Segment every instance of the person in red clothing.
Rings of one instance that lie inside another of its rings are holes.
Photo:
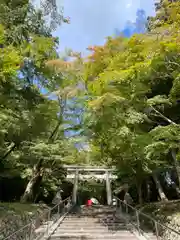
[[[87,207],[92,206],[92,200],[90,199],[88,199],[86,203],[86,205]]]

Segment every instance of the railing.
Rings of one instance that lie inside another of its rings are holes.
[[[71,209],[72,205],[71,197],[69,197],[64,200],[60,202],[52,208],[51,209],[46,211],[41,215],[37,218],[21,228],[15,232],[11,234],[5,232],[1,232],[0,235],[0,240],[38,240],[42,238],[43,236],[48,235],[52,226],[56,221],[62,217]]]
[[[179,232],[172,228],[161,223],[150,216],[141,212],[141,211],[128,204],[116,197],[115,196],[117,209],[117,214],[121,214],[121,218],[122,217],[124,216],[124,220],[128,223],[128,222],[132,224],[137,230],[139,235],[144,235],[145,238],[150,239],[155,236],[157,240],[166,240],[173,239],[180,240],[180,232]]]

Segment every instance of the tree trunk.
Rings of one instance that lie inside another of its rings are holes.
[[[42,167],[43,159],[40,159],[38,163],[34,166],[34,170],[33,171],[32,176],[26,187],[25,191],[22,197],[21,198],[21,202],[25,203],[26,202],[33,202],[34,200],[34,190],[35,186],[39,179],[40,178],[42,178]]]
[[[176,152],[174,148],[171,152],[174,163],[174,165],[178,179],[178,186],[180,189],[180,170],[178,162],[177,163]],[[180,193],[180,190],[179,191]]]
[[[42,181],[43,173],[43,165],[44,159],[40,159],[36,165],[34,166],[34,170],[32,176],[27,185],[24,193],[22,197],[21,198],[21,202],[29,202],[29,201],[33,202],[34,198],[33,193],[35,187],[40,177]],[[60,120],[58,122],[50,135],[49,140],[48,138],[48,143],[53,141],[56,134],[61,124],[61,117]]]
[[[141,183],[137,183],[138,197],[138,201],[141,206],[143,203],[142,190],[142,184]]]
[[[146,180],[146,201],[149,202],[150,202],[150,184],[148,180]]]
[[[39,177],[39,175],[33,175],[29,182],[28,183],[26,187],[26,189],[22,197],[21,198],[21,202],[24,203],[29,202],[33,202],[34,200],[34,185],[35,185],[37,180]]]
[[[154,172],[153,177],[154,181],[156,185],[157,191],[158,189],[159,196],[161,201],[168,201],[168,200],[164,192],[160,182],[156,174]]]

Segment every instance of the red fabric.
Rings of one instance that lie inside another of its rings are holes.
[[[88,201],[87,199],[87,204],[85,205],[89,206],[92,206],[92,200],[90,198]]]

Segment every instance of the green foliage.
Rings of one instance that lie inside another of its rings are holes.
[[[164,0],[155,18],[151,20],[151,31],[147,33],[135,35],[128,39],[123,39],[122,37],[112,38],[108,38],[104,46],[96,47],[90,47],[91,55],[84,61],[83,78],[88,94],[87,107],[84,122],[89,139],[91,152],[90,158],[92,159],[98,148],[100,157],[97,158],[100,164],[113,165],[117,167],[119,176],[121,176],[121,180],[130,183],[133,181],[140,184],[151,174],[161,169],[174,166],[176,169],[177,163],[168,156],[176,148],[178,158],[179,154],[179,131],[180,127],[179,108],[179,69],[180,71],[179,52],[180,48],[178,27],[179,21],[179,0],[172,3]]]
[[[68,127],[72,129],[77,129],[78,125],[73,123],[67,117],[74,119],[74,111],[69,110],[73,105],[69,103],[73,95],[72,90],[76,84],[75,79],[69,78],[73,74],[67,76],[63,74],[66,70],[59,71],[48,66],[47,62],[57,58],[58,39],[52,36],[51,29],[52,24],[59,24],[66,19],[59,13],[54,1],[46,1],[47,7],[46,12],[44,4],[41,9],[37,9],[26,0],[22,1],[17,0],[15,1],[0,1],[0,18],[1,22],[0,29],[0,129],[0,157],[1,175],[5,175],[9,176],[17,175],[30,181],[34,176],[36,168],[39,175],[35,184],[32,188],[33,195],[31,200],[35,200],[38,196],[38,192],[42,191],[44,195],[48,195],[48,192],[54,192],[65,177],[66,172],[61,165],[76,162],[77,152],[75,145],[77,139],[72,139],[65,137],[65,132]],[[47,16],[51,17],[51,22],[48,26]],[[42,94],[45,90],[48,94]]]
[[[57,54],[58,39],[52,37],[50,26],[58,24],[66,20],[57,11],[55,2],[50,0],[44,1],[40,9],[36,9],[27,1],[0,1],[0,109],[0,151],[2,170],[14,174],[13,168],[16,168],[21,177],[28,179],[38,176],[41,183],[38,187],[44,186],[44,194],[50,191],[54,191],[66,174],[62,167],[64,163],[74,163],[115,166],[122,182],[136,183],[138,189],[149,176],[161,170],[173,166],[177,171],[180,152],[179,143],[180,139],[179,80],[180,62],[179,53],[180,49],[179,36],[179,2],[163,1],[159,11],[153,19],[151,19],[148,33],[135,35],[128,39],[120,37],[114,38],[108,38],[104,46],[89,47],[91,53],[86,59],[82,58],[80,53],[68,51],[67,55],[73,57],[75,61],[67,62]],[[79,152],[74,145],[89,145],[83,148]],[[50,15],[52,21],[49,26],[45,18]],[[73,131],[74,135],[70,137],[65,137],[65,133]],[[173,160],[168,157],[175,150],[176,156]],[[47,94],[42,94],[42,90],[46,90]],[[77,120],[77,115],[82,115]]]

